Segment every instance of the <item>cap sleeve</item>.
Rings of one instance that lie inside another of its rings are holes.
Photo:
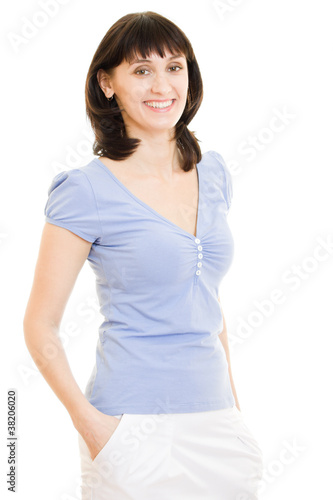
[[[63,171],[59,173],[52,179],[51,184],[48,190],[48,198],[44,209],[45,221],[50,223],[67,229],[86,240],[93,243],[101,236],[101,230],[97,207],[93,189],[85,173],[76,168],[68,171]]]
[[[230,208],[233,196],[233,183],[231,174],[230,170],[227,166],[222,156],[218,152],[214,151],[210,151],[217,160],[220,168],[221,168],[223,176],[222,181],[223,182],[222,189],[223,195],[226,202],[227,208],[227,214]]]

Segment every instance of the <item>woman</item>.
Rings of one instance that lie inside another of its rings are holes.
[[[241,415],[231,372],[226,328],[218,293],[220,284],[232,261],[233,241],[226,219],[233,193],[230,173],[221,155],[213,150],[202,155],[197,139],[186,127],[199,109],[203,95],[201,75],[191,44],[183,32],[168,19],[150,11],[125,15],[109,29],[96,51],[88,72],[86,84],[86,109],[95,134],[93,152],[99,156],[83,167],[58,173],[52,180],[45,209],[46,220],[32,289],[24,321],[26,343],[41,372],[69,413],[77,431],[81,457],[83,499],[148,500],[152,499],[207,500],[256,499],[262,472],[262,451]],[[57,334],[65,307],[78,274],[87,258],[96,276],[96,285],[103,321],[100,326],[95,365],[83,395],[74,379]]]

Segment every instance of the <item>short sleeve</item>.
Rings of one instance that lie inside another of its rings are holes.
[[[214,151],[210,151],[217,160],[222,171],[223,175],[222,181],[223,181],[222,189],[223,195],[227,205],[227,214],[230,208],[233,196],[233,185],[232,176],[230,170],[227,166],[222,156],[218,152]]]
[[[52,179],[51,184],[48,190],[48,198],[44,209],[45,221],[50,223],[67,229],[86,240],[93,243],[101,236],[101,229],[96,202],[93,190],[88,178],[85,173],[76,168],[68,171],[63,171],[59,173]]]

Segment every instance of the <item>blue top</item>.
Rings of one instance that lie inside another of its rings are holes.
[[[96,361],[85,390],[85,395],[89,402],[104,414],[117,415],[124,413],[141,414],[177,413],[216,410],[231,407],[235,404],[228,372],[228,365],[224,349],[218,336],[223,331],[223,318],[218,297],[220,284],[232,261],[234,250],[233,238],[226,219],[233,194],[231,174],[221,155],[214,151],[207,151],[196,166],[199,180],[199,203],[196,236],[177,226],[134,195],[108,168],[98,157],[82,167],[58,173],[51,182],[44,211],[45,221],[67,229],[92,243],[88,260],[96,276],[96,287],[101,313],[104,319],[100,325],[96,349]]]

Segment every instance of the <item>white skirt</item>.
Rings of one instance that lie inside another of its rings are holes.
[[[82,500],[251,500],[257,500],[259,487],[263,472],[263,455],[257,441],[244,421],[242,413],[235,407],[224,409],[190,413],[154,414],[125,414],[116,416],[121,419],[114,432],[94,460],[91,459],[89,450],[82,436],[78,433],[81,462],[81,480]]]

